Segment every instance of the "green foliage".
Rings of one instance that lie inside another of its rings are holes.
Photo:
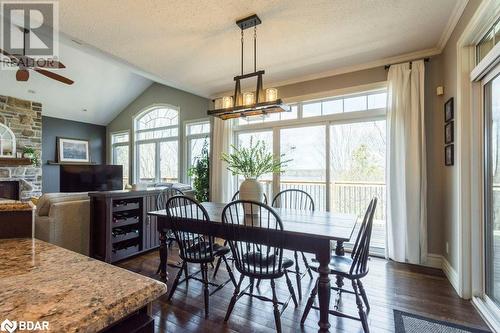
[[[195,191],[196,200],[200,202],[204,202],[209,201],[209,155],[208,142],[206,139],[205,141],[200,155],[195,158],[195,164],[188,169],[188,176],[193,179],[193,187]]]
[[[365,144],[360,144],[357,148],[353,150],[351,158],[351,166],[344,178],[354,181],[358,180],[360,181],[365,180],[384,179],[384,171],[376,162],[376,158],[370,150]]]
[[[33,166],[38,167],[40,166],[40,157],[38,151],[31,147],[24,147],[23,150],[23,156],[30,156],[31,162]]]
[[[256,179],[267,173],[283,173],[287,163],[291,161],[290,159],[284,160],[285,154],[281,154],[279,158],[275,158],[272,153],[268,152],[265,142],[259,139],[254,146],[251,139],[249,147],[237,147],[232,145],[233,152],[229,154],[223,152],[221,159],[228,164],[227,169],[233,173],[233,175],[241,175],[245,177],[245,179]]]

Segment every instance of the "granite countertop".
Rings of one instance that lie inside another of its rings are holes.
[[[96,332],[109,326],[120,319],[143,307],[166,292],[166,284],[76,253],[36,239],[6,239],[0,241],[0,320],[6,319],[20,321],[48,321],[50,332]]]

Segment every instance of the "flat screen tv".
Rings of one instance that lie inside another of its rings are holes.
[[[60,165],[60,192],[77,192],[100,191],[123,190],[123,167],[120,165]]]

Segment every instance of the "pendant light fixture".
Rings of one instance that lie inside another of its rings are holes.
[[[218,117],[224,120],[248,116],[263,115],[280,112],[288,112],[291,110],[289,106],[284,104],[278,97],[278,90],[274,88],[263,89],[263,80],[264,70],[257,71],[256,59],[257,29],[257,25],[262,23],[260,18],[255,14],[237,21],[236,22],[237,26],[241,29],[241,75],[234,77],[235,84],[234,95],[221,97],[215,100],[215,110],[208,110],[208,115]],[[244,74],[244,64],[243,60],[244,48],[244,30],[254,27],[254,72],[250,73]],[[257,83],[255,91],[251,91],[242,93],[241,88],[241,80],[257,77]]]

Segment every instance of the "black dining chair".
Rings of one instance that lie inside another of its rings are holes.
[[[177,189],[170,186],[162,190],[156,197],[156,210],[162,210],[166,209],[166,204],[168,199],[176,195],[184,195],[184,193],[178,189]],[[175,237],[170,229],[166,235],[167,239],[168,247],[171,247],[173,242],[175,241]],[[171,267],[178,268],[180,267],[177,265],[167,264]],[[159,264],[156,274],[160,272],[161,268]],[[165,186],[161,186],[162,189]],[[187,270],[186,275],[187,277]]]
[[[224,321],[228,321],[237,300],[246,295],[263,301],[272,302],[273,307],[276,330],[281,333],[281,317],[291,298],[297,308],[297,301],[293,287],[287,272],[288,268],[293,266],[293,261],[283,256],[283,248],[285,240],[285,235],[283,231],[283,224],[280,218],[272,208],[262,203],[242,200],[238,200],[227,204],[222,213],[222,223],[232,226],[228,234],[230,239],[228,240],[236,268],[241,274],[228,307]],[[262,295],[253,293],[255,279],[271,280],[272,299]],[[290,295],[285,302],[278,301],[277,296],[275,280],[285,276]],[[265,229],[264,237],[257,239],[252,234],[252,229]],[[248,286],[242,289],[242,282],[246,276],[250,281]],[[272,240],[273,246],[263,244],[271,244]]]
[[[182,261],[181,268],[178,272],[167,299],[170,300],[179,284],[190,279],[194,279],[203,283],[203,287],[205,307],[205,317],[209,316],[209,296],[222,289],[225,285],[231,281],[236,288],[236,281],[230,267],[227,262],[225,255],[230,252],[230,248],[214,243],[214,236],[206,236],[202,234],[182,231],[182,225],[186,223],[197,223],[201,224],[209,222],[209,216],[205,208],[193,199],[186,196],[177,195],[168,199],[166,206],[168,216],[171,220],[173,232],[179,247],[179,256]],[[216,257],[221,257],[226,266],[230,279],[221,284],[216,284],[209,281],[208,276],[208,264],[213,262]],[[182,273],[187,271],[187,264],[200,264],[200,270],[190,275],[187,275],[181,282],[180,279]],[[209,289],[210,286],[216,287],[211,293]],[[201,279],[195,276],[201,272]]]
[[[370,203],[366,212],[350,257],[336,255],[332,255],[330,263],[330,274],[351,280],[353,291],[336,287],[330,288],[336,291],[338,296],[335,305],[334,310],[328,310],[330,314],[337,316],[361,321],[364,332],[368,333],[369,331],[367,316],[370,310],[370,306],[368,300],[364,287],[361,281],[368,273],[368,263],[371,235],[372,233],[373,219],[377,204],[377,198],[373,198]],[[341,299],[342,293],[354,294],[358,311],[359,318],[339,311],[339,304]],[[305,307],[301,321],[301,325],[303,325],[312,307],[319,311],[318,307],[312,306],[317,295],[318,289],[319,278],[318,278]],[[310,266],[313,271],[318,272],[318,264],[314,259]]]
[[[302,190],[298,189],[287,189],[280,192],[274,197],[272,202],[272,206],[276,208],[284,208],[307,211],[314,211],[315,207],[313,198],[306,192]],[[299,299],[302,299],[301,279],[308,273],[311,279],[313,278],[312,272],[309,266],[308,260],[303,252],[301,252],[302,259],[306,269],[306,272],[302,273],[300,269],[298,261],[298,252],[294,250],[295,268],[294,272],[296,276],[296,281],[299,294]]]
[[[215,271],[214,269],[213,277],[215,278],[217,274],[221,263],[221,259],[219,258],[215,266]],[[235,201],[239,200],[239,195],[240,191],[236,191],[238,192],[235,192],[231,200],[232,202]],[[267,205],[268,203],[268,199],[266,194],[264,192],[263,194],[264,199],[263,203]],[[227,246],[227,241],[224,241],[224,246]],[[229,260],[233,260],[233,258],[231,257],[226,258]]]
[[[240,195],[239,197],[240,191],[238,190],[239,191],[235,192],[231,200],[231,201],[235,201],[240,199]],[[263,203],[267,205],[268,203],[268,199],[266,194],[264,192],[263,195],[263,199],[264,197]]]

